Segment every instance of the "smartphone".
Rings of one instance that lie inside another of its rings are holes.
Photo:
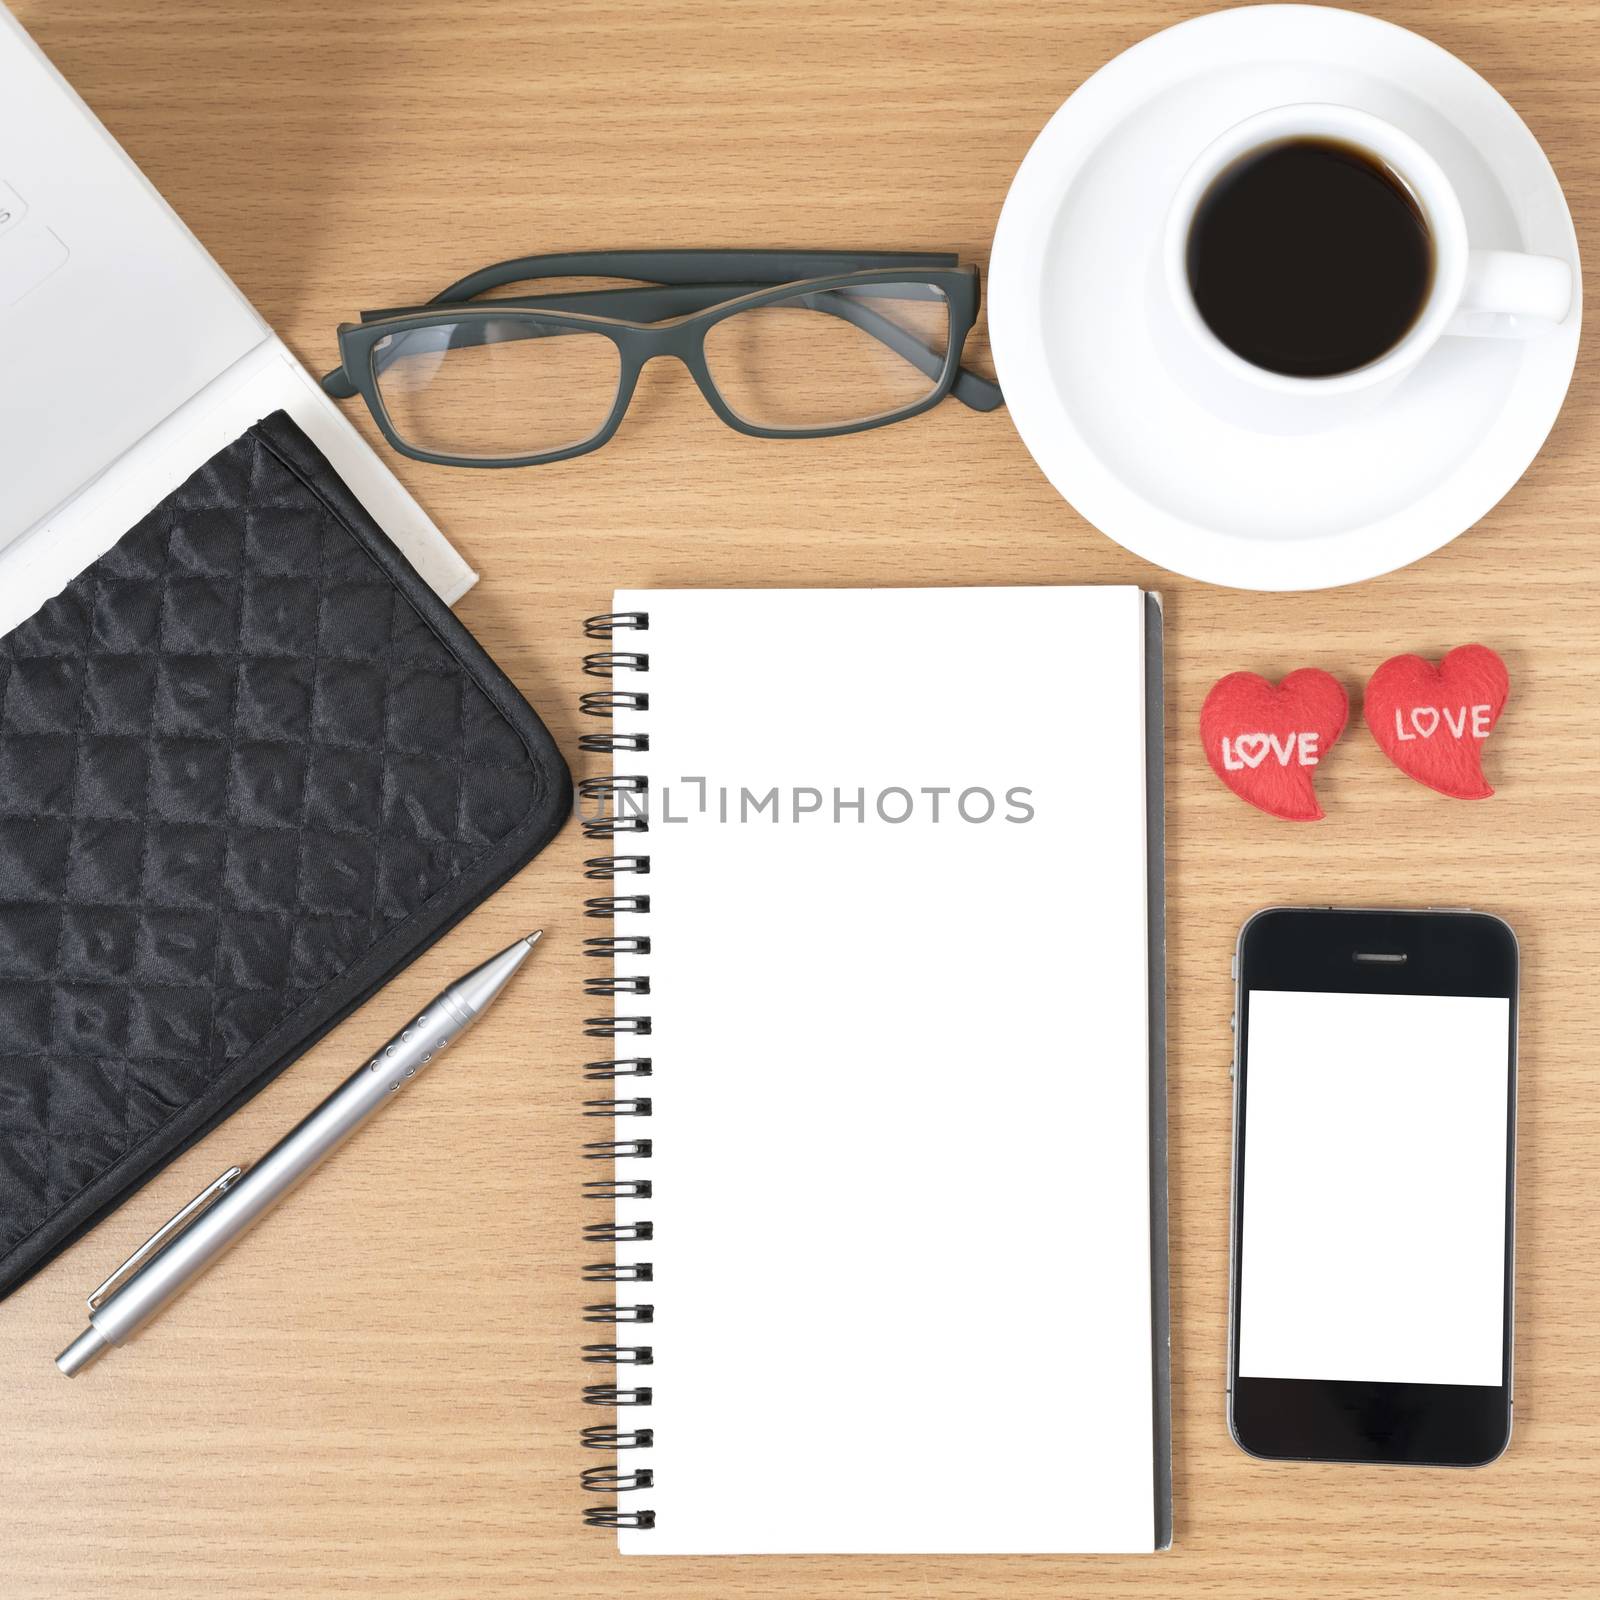
[[[1231,1432],[1243,1450],[1264,1458],[1451,1466],[1485,1465],[1507,1448],[1512,1424],[1512,1318],[1518,946],[1511,928],[1497,917],[1465,910],[1400,911],[1281,908],[1260,912],[1243,925],[1235,959],[1234,1123],[1228,1405]]]

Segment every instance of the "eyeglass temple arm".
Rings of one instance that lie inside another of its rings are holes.
[[[723,283],[630,288],[520,297],[506,297],[491,303],[519,309],[585,312],[596,315],[617,315],[648,322],[696,311],[764,286],[760,284]],[[860,328],[934,379],[944,370],[944,358],[905,329],[852,296],[825,289],[796,297],[812,309],[838,317]],[[996,383],[964,368],[959,370],[950,392],[971,409],[988,412],[1003,404],[1003,394]],[[515,323],[476,322],[459,325],[451,344],[465,346],[568,331],[554,328],[536,333]],[[349,398],[357,391],[340,368],[322,379],[324,391],[336,398]],[[430,307],[410,307],[363,312],[363,322],[411,313]],[[863,285],[856,293],[870,291],[873,285]]]
[[[943,269],[959,265],[958,255],[948,252],[862,252],[807,250],[772,250],[677,249],[673,250],[615,250],[553,253],[512,259],[480,269],[449,286],[434,297],[434,304],[466,300],[508,284],[550,277],[610,277],[640,280],[661,286],[688,286],[712,283],[748,283],[758,286],[885,268]]]

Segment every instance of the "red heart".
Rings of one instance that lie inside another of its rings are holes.
[[[1375,671],[1366,687],[1364,717],[1377,743],[1403,773],[1445,795],[1465,799],[1487,798],[1494,792],[1481,773],[1482,746],[1501,715],[1509,693],[1509,677],[1502,659],[1486,646],[1471,644],[1450,650],[1438,666],[1412,653],[1391,658]]]
[[[1289,673],[1276,687],[1256,673],[1238,672],[1225,676],[1209,691],[1200,713],[1200,729],[1204,749],[1212,769],[1229,789],[1253,806],[1285,820],[1314,821],[1325,816],[1314,793],[1313,779],[1318,762],[1343,732],[1348,714],[1348,696],[1335,678],[1321,669],[1305,668]]]

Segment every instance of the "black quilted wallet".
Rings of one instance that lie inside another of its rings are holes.
[[[303,433],[277,413],[217,455],[0,646],[0,1296],[9,1292],[251,1096],[523,865],[556,833],[571,807],[569,772],[539,717],[402,557]]]

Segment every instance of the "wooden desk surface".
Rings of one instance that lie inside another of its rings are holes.
[[[722,428],[678,369],[650,367],[621,435],[599,455],[533,471],[471,474],[391,462],[484,576],[460,613],[545,716],[577,769],[580,622],[620,585],[1140,582],[1168,596],[1171,1102],[1177,1549],[1155,1559],[829,1559],[621,1562],[605,1535],[579,1528],[580,1161],[579,838],[574,829],[364,1011],[0,1309],[0,1592],[15,1600],[76,1594],[463,1596],[921,1596],[989,1600],[1068,1595],[1395,1596],[1593,1593],[1600,1480],[1600,986],[1595,696],[1600,687],[1597,387],[1592,335],[1561,421],[1523,483],[1476,529],[1415,568],[1342,592],[1270,597],[1205,588],[1142,565],[1082,522],[1048,487],[1005,420],[949,404],[906,426],[803,446],[762,445]],[[956,248],[983,261],[1011,173],[1049,112],[1100,62],[1197,7],[1130,0],[927,0],[915,6],[608,0],[562,7],[497,0],[15,0],[21,19],[261,311],[316,371],[332,363],[334,324],[365,306],[418,299],[478,265],[529,251],[576,247],[759,244]],[[1513,920],[1525,949],[1514,1444],[1499,1465],[1471,1475],[1260,1464],[1233,1447],[1224,1420],[1230,940],[1243,916],[1264,903],[1320,900],[1488,906]],[[85,1290],[215,1172],[262,1149],[443,979],[534,923],[549,932],[528,987],[474,1037],[471,1097],[439,1081],[346,1151],[131,1352],[73,1384],[50,1361],[81,1325]],[[1354,688],[1389,653],[1492,642],[1511,664],[1513,704],[1490,749],[1499,797],[1482,806],[1447,803],[1400,777],[1357,731],[1321,778],[1330,820],[1300,829],[1247,812],[1208,775],[1193,730],[1204,689],[1225,669],[1325,665]],[[1582,231],[1600,204],[1600,4],[1413,0],[1384,9],[1473,63],[1518,106],[1552,157]],[[840,1446],[864,1493],[897,1462],[860,1439]],[[996,1385],[1025,1396],[1026,1363],[996,1351]]]

